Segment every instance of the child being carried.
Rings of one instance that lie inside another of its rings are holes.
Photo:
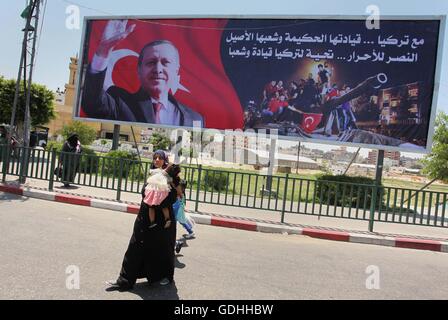
[[[179,197],[182,197],[182,192],[179,185],[180,177],[179,179],[180,166],[175,164],[171,164],[165,169],[154,169],[150,171],[150,175],[147,181],[147,185],[145,189],[145,196],[143,201],[149,206],[149,214],[150,228],[154,228],[157,224],[155,222],[155,213],[156,207],[160,206],[164,216],[165,223],[164,228],[169,228],[171,224],[171,221],[169,213],[169,204],[165,205],[164,201],[169,194],[172,188],[175,188]]]

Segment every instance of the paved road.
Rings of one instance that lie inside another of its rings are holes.
[[[197,224],[198,239],[190,240],[177,258],[175,284],[165,287],[157,285],[150,286],[144,281],[139,281],[132,293],[106,292],[104,281],[116,278],[130,236],[135,215],[99,209],[69,205],[0,193],[0,299],[270,299],[448,299],[448,255],[443,253],[329,241],[300,236],[259,233]],[[366,279],[373,273],[366,273],[367,266],[377,266],[379,271],[379,289],[366,289]],[[67,277],[72,277],[70,266],[79,267],[80,289],[69,290],[66,285]],[[183,230],[179,227],[179,237]]]
[[[317,216],[320,206],[315,206],[316,215],[286,213],[284,222],[292,224],[301,225],[301,226],[335,228],[345,232],[359,231],[366,232],[368,229],[368,221],[351,219],[344,219],[327,216]],[[199,206],[199,212],[230,217],[255,219],[277,223],[281,222],[281,212],[220,205],[208,204],[201,203]],[[385,234],[389,234],[393,236],[398,235],[402,237],[413,236],[423,236],[431,238],[444,239],[448,239],[448,228],[437,228],[425,225],[427,221],[425,220],[423,225],[410,225],[395,223],[374,222],[374,231]],[[114,201],[116,195],[116,191],[83,186],[72,186],[70,189],[62,188],[60,183],[55,183],[54,188],[55,192],[81,196],[94,197],[101,199]],[[48,181],[33,179],[27,179],[27,183],[24,187],[36,188],[42,190],[47,190],[48,186]],[[141,194],[122,192],[121,199],[128,202],[139,203],[141,200]],[[187,208],[190,210],[195,210],[195,201],[187,201]],[[7,181],[14,184],[17,182],[15,177],[9,176]],[[308,205],[308,213],[312,209],[312,205]],[[323,212],[327,210],[323,207]]]

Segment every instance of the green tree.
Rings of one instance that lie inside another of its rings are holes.
[[[412,169],[423,169],[424,167],[424,165],[419,161],[418,161],[414,163],[409,167]]]
[[[170,139],[166,136],[157,132],[154,132],[151,136],[150,141],[149,139],[151,145],[153,145],[153,151],[161,149],[162,150],[168,150],[171,145],[171,143]]]
[[[440,180],[448,184],[448,115],[441,111],[437,116],[435,123],[435,133],[433,139],[433,144],[431,153],[423,158],[422,163],[426,166],[422,169],[424,173],[434,180]]]
[[[54,106],[53,103],[54,97],[53,92],[42,85],[36,84],[32,84],[31,88],[30,105],[30,112],[33,126],[46,124],[51,120],[55,118]],[[0,123],[10,123],[15,92],[16,82],[15,80],[8,80],[1,76],[0,77]],[[20,86],[19,96],[15,120],[20,123],[24,118],[26,98],[24,92],[23,81]]]
[[[61,132],[62,135],[66,140],[70,134],[74,132],[75,132],[79,135],[80,141],[82,145],[89,145],[95,140],[96,136],[96,132],[95,130],[84,123],[80,121],[73,121],[67,125],[64,125]]]
[[[203,188],[208,190],[210,191],[214,190],[219,191],[225,190],[226,186],[228,186],[229,182],[228,179],[228,175],[223,172],[212,172],[206,171],[203,178],[203,182],[202,184]]]
[[[136,155],[130,152],[123,150],[113,150],[107,153],[107,157],[100,159],[105,163],[100,165],[103,173],[112,175],[113,174],[118,175],[120,169],[119,162],[121,158],[123,162],[122,172],[123,176],[127,176],[131,171],[132,167],[139,167],[135,161],[138,157]]]

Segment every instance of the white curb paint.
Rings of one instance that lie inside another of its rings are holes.
[[[386,246],[390,246],[394,247],[395,245],[395,239],[390,237],[377,236],[373,235],[369,235],[350,233],[349,235],[350,237],[349,242],[367,244],[381,245]]]
[[[42,200],[55,201],[56,195],[54,192],[40,191],[35,191],[24,189],[23,190],[23,196],[28,197],[42,199]]]
[[[303,229],[299,227],[282,226],[282,233],[293,234],[298,235],[302,235],[303,231]]]
[[[378,236],[370,235],[363,235],[359,234],[349,233],[349,242],[367,244],[378,244],[381,240]]]
[[[262,223],[257,223],[257,231],[261,232],[270,233],[281,233],[285,232],[283,226],[271,225],[272,224]]]
[[[127,208],[128,206],[127,204],[119,203],[114,203],[110,201],[108,201],[97,199],[91,199],[91,207],[92,207],[111,210],[123,212],[127,212]]]
[[[389,237],[379,237],[379,241],[378,242],[376,241],[373,243],[376,244],[386,246],[396,247],[395,246],[395,238]]]
[[[209,225],[211,225],[211,216],[201,215],[190,213],[189,212],[190,217],[196,222],[194,223]]]
[[[441,242],[441,252],[443,252],[448,253],[448,242]]]

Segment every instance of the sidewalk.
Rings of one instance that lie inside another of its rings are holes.
[[[281,223],[281,212],[200,203],[198,212],[193,212],[195,207],[194,201],[187,201],[187,208],[196,223],[225,227],[237,228],[252,231],[306,235],[323,239],[399,247],[448,252],[448,229],[442,228],[375,222],[374,227],[374,232],[368,232],[368,221],[353,220],[337,218],[321,217],[289,213],[285,214],[285,223]],[[141,199],[139,194],[121,192],[121,201],[116,201],[116,191],[82,186],[74,186],[70,188],[63,188],[60,183],[55,183],[53,193],[48,190],[48,181],[33,179],[28,179],[24,185],[19,185],[16,177],[8,176],[5,184],[0,184],[0,191],[18,194],[29,197],[72,204],[89,206],[130,213],[137,213]]]

